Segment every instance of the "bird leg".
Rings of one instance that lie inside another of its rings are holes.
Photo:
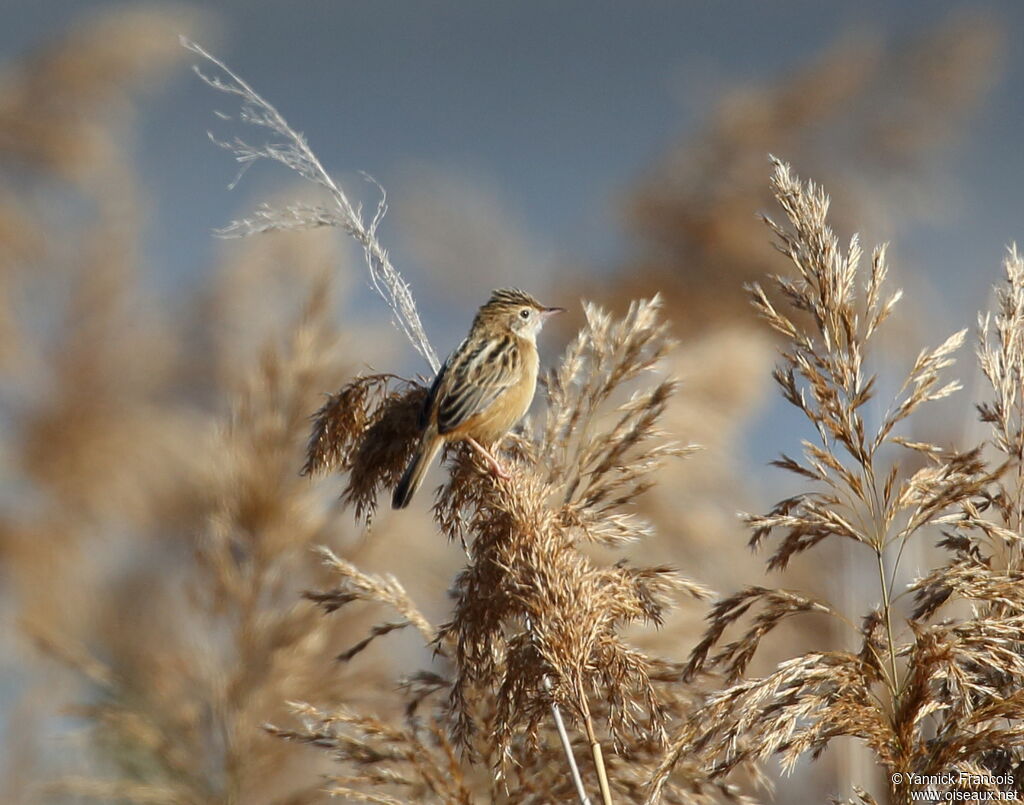
[[[512,476],[505,470],[491,452],[484,447],[472,437],[467,437],[466,440],[471,447],[478,452],[487,463],[492,473],[497,477],[504,480],[510,480]]]

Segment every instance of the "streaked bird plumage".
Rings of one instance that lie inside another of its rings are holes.
[[[526,413],[534,397],[539,365],[536,338],[545,320],[563,309],[543,306],[529,294],[517,289],[497,289],[477,313],[468,335],[441,367],[429,391],[420,416],[421,439],[412,458],[394,493],[392,504],[395,509],[406,507],[421,483],[429,466],[445,443],[464,440],[484,456],[493,471],[501,477],[507,477],[487,446],[496,444]]]

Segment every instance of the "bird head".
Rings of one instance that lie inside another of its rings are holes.
[[[535,339],[545,321],[554,314],[564,312],[564,308],[544,306],[530,295],[518,289],[499,289],[492,292],[490,299],[480,309],[477,315],[477,322],[509,331],[531,340]]]

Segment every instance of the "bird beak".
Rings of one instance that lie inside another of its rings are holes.
[[[547,307],[541,311],[543,319],[547,319],[556,314],[566,312],[565,308],[557,307]]]

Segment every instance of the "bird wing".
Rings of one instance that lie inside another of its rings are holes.
[[[444,364],[428,395],[426,413],[436,404],[438,432],[442,434],[450,432],[485,410],[507,389],[514,385],[519,375],[519,351],[509,336],[464,343]]]
[[[418,425],[421,431],[425,430],[429,423],[431,410],[432,410],[438,397],[441,386],[446,376],[453,357],[458,351],[448,356],[438,371],[425,398],[420,412]]]

